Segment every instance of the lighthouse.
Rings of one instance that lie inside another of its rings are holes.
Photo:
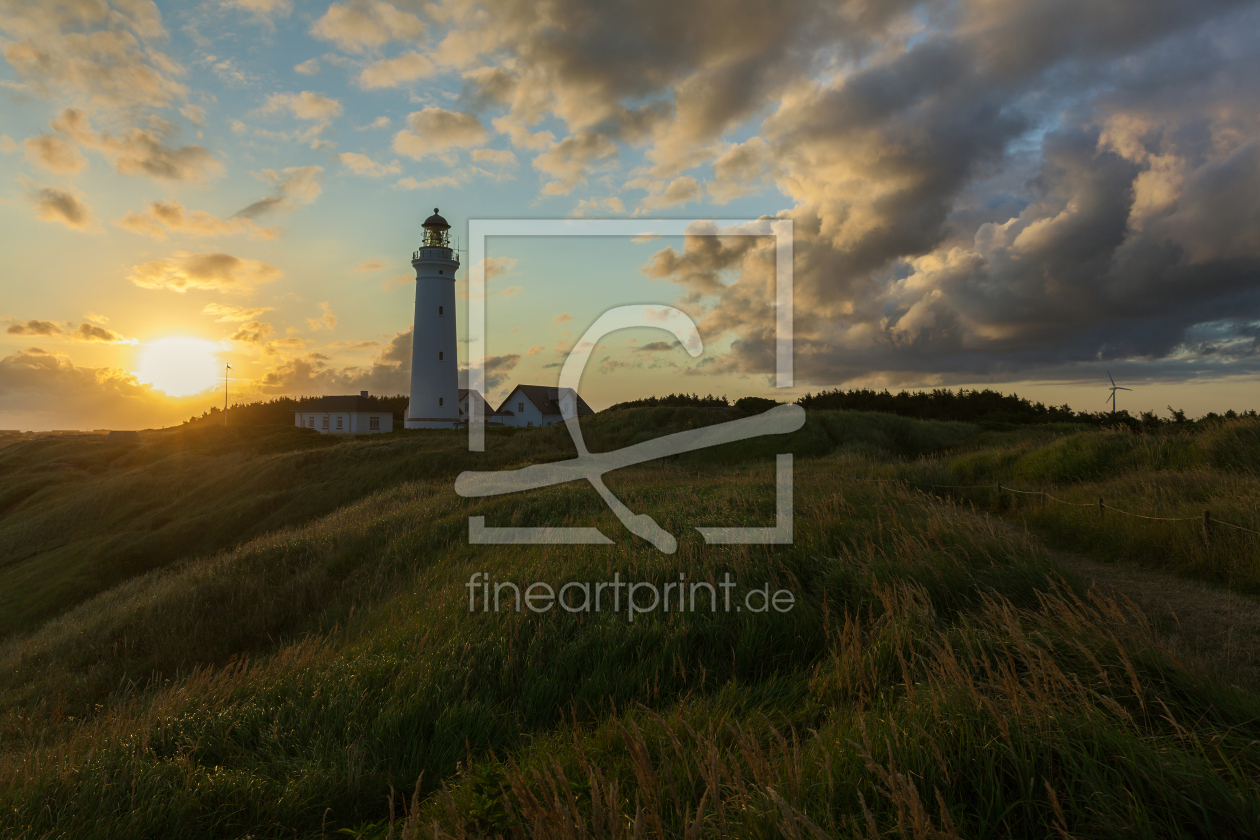
[[[428,428],[455,428],[459,420],[459,402],[455,294],[455,273],[459,266],[458,254],[451,248],[449,233],[450,226],[434,207],[434,214],[424,222],[422,244],[413,254],[412,264],[416,272],[416,288],[410,394],[410,399],[404,426],[409,429]]]

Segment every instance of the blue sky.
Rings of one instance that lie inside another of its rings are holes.
[[[514,383],[551,384],[568,347],[603,310],[622,303],[672,303],[693,314],[706,340],[706,357],[692,363],[681,350],[643,352],[649,333],[618,335],[582,384],[592,406],[678,390],[787,397],[828,387],[992,387],[1092,411],[1101,405],[1107,369],[1134,386],[1133,410],[1181,405],[1192,413],[1254,406],[1260,312],[1260,162],[1255,3],[1165,3],[981,2],[673,4],[656,2],[303,2],[248,0],[171,6],[138,0],[11,1],[0,5],[0,215],[5,232],[0,313],[0,428],[147,427],[175,422],[222,400],[221,384],[154,371],[173,363],[172,336],[201,340],[180,350],[233,365],[232,393],[246,400],[286,394],[406,391],[413,289],[408,261],[423,219],[438,205],[462,238],[469,218],[792,218],[797,234],[797,388],[774,393],[766,242],[511,240],[496,243],[488,309],[493,401]]]

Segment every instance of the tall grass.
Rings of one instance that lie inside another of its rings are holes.
[[[931,492],[1005,516],[1029,527],[1055,547],[1073,550],[1101,560],[1120,560],[1173,571],[1254,594],[1260,594],[1260,535],[1221,524],[1228,523],[1260,533],[1260,422],[1242,420],[1222,423],[1194,434],[1171,430],[1158,434],[1137,435],[1122,430],[1050,436],[1031,434],[991,446],[863,473],[863,477],[894,476]]]
[[[188,553],[117,583],[0,642],[0,836],[113,838],[326,837],[343,828],[363,836],[507,837],[1134,836],[1246,836],[1260,818],[1260,703],[1194,662],[1181,662],[1164,650],[1136,609],[1089,593],[1027,532],[896,479],[984,479],[1068,439],[1037,431],[978,439],[973,427],[822,415],[784,443],[800,454],[795,467],[795,541],[785,546],[706,546],[693,525],[770,525],[775,517],[773,466],[755,446],[639,466],[608,477],[620,499],[680,537],[677,554],[665,556],[627,535],[593,490],[577,483],[510,498],[460,499],[450,489],[454,472],[566,456],[572,450],[563,428],[492,434],[485,455],[467,454],[462,436],[400,434],[363,441],[279,439],[237,457],[231,439],[208,437],[149,454],[153,463],[202,445],[202,464],[254,460],[262,476],[286,476],[298,495],[344,480],[362,487],[328,513],[299,517],[223,549]],[[653,612],[629,622],[624,614],[469,612],[467,582],[473,571],[520,583],[579,580],[716,581],[727,573],[745,587],[764,583],[796,593],[791,613]],[[492,525],[597,525],[615,546],[468,546],[470,514]],[[649,408],[589,428],[593,449],[710,421],[713,412]],[[1205,438],[1190,466],[1168,475],[1226,483],[1254,481],[1251,472],[1222,472],[1204,453],[1244,437]],[[1121,441],[1102,436],[1090,458],[1140,458]],[[1083,477],[1062,492],[1093,492]]]

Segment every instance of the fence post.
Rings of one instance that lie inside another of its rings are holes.
[[[1205,544],[1210,545],[1210,524],[1211,526],[1210,510],[1206,509],[1205,508],[1203,516],[1203,533]]]
[[[1103,517],[1105,505],[1102,497],[1100,497],[1098,501],[1098,506],[1100,517]]]
[[[1040,495],[1040,507],[1044,510],[1046,502],[1046,494],[1043,490]]]
[[[999,483],[997,484],[998,496],[998,508],[1002,510],[1005,506],[1005,499],[1003,495],[1003,486]]]

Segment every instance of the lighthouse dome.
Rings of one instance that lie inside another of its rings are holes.
[[[438,208],[435,207],[433,215],[426,219],[422,226],[423,228],[433,230],[448,230],[450,227],[449,223],[438,213]]]

